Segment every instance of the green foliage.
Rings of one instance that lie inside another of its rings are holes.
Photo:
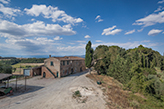
[[[164,55],[163,58],[161,60],[161,70],[164,70]]]
[[[12,72],[12,67],[9,65],[1,64],[0,62],[0,73],[6,73],[11,74]]]
[[[85,62],[86,67],[91,68],[92,67],[93,53],[93,49],[91,48],[92,42],[91,44],[90,40],[86,46],[86,49]]]
[[[17,59],[13,59],[9,60],[5,60],[7,61],[4,60],[0,61],[4,64],[11,65],[13,65],[17,63],[21,62],[21,60]]]
[[[78,90],[74,92],[73,95],[74,98],[78,97],[82,97],[80,91]]]
[[[129,68],[129,65],[127,63],[129,62],[123,58],[121,58],[118,54],[117,57],[115,61],[114,60],[113,64],[110,64],[108,70],[107,75],[114,77],[116,79],[122,83],[126,83],[131,79],[131,75],[130,77],[131,74],[128,72]]]
[[[21,63],[44,63],[44,60],[47,58],[29,58],[27,59],[23,59],[22,58]]]
[[[100,74],[104,74],[113,77],[123,84],[130,90],[133,92],[138,92],[147,95],[151,95],[160,100],[164,100],[164,73],[160,70],[164,70],[164,56],[161,56],[160,53],[149,48],[144,47],[141,45],[133,49],[130,49],[126,50],[117,46],[109,46],[100,45],[95,49],[94,54],[94,59],[99,59],[94,66],[95,70]]]

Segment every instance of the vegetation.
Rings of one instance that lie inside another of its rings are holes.
[[[0,57],[3,59],[11,59],[9,60],[1,60],[1,63],[9,65],[13,65],[19,63],[44,63],[44,60],[47,58],[33,58],[21,59],[13,58],[15,57],[11,58],[12,57],[7,58],[7,57],[4,58]]]
[[[138,46],[137,48],[131,49],[126,50],[117,46],[111,46],[99,45],[95,50],[93,55],[94,59],[94,60],[98,60],[94,66],[95,70],[100,74],[110,76],[116,79],[124,85],[125,89],[132,91],[134,93],[139,93],[150,97],[147,97],[152,99],[152,97],[159,103],[161,107],[164,107],[164,96],[164,56],[162,56],[159,52],[155,51],[150,48],[143,47],[142,45]],[[130,105],[137,105],[134,99],[134,102]]]
[[[78,97],[82,97],[80,91],[78,90],[74,92],[73,95],[74,98]]]
[[[16,68],[27,68],[36,67],[39,65],[20,65],[20,63],[44,63],[45,58],[32,58],[22,59],[18,59],[14,57],[1,57],[0,55],[0,59],[2,59],[0,62],[0,73],[9,73],[9,74],[16,71]]]
[[[23,59],[22,58],[21,63],[44,63],[44,60],[47,58],[28,58],[27,59]]]
[[[93,53],[93,49],[91,48],[92,42],[91,44],[90,40],[86,46],[86,50],[85,61],[86,68],[87,67],[90,69],[92,67]]]
[[[10,65],[6,65],[2,63],[0,63],[0,73],[6,73],[11,74],[12,72],[12,67]]]

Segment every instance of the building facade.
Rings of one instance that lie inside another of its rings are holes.
[[[44,66],[42,66],[41,71],[41,76],[44,78],[58,78],[71,74],[84,71],[86,69],[85,64],[85,59],[83,58],[72,56],[66,56],[64,57],[49,57],[49,58],[44,60]]]

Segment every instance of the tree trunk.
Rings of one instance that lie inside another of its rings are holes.
[[[91,74],[91,68],[89,68],[89,74]]]

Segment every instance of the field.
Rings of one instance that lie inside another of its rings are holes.
[[[35,67],[40,66],[45,64],[43,63],[20,63],[12,65],[13,68],[24,68]]]

